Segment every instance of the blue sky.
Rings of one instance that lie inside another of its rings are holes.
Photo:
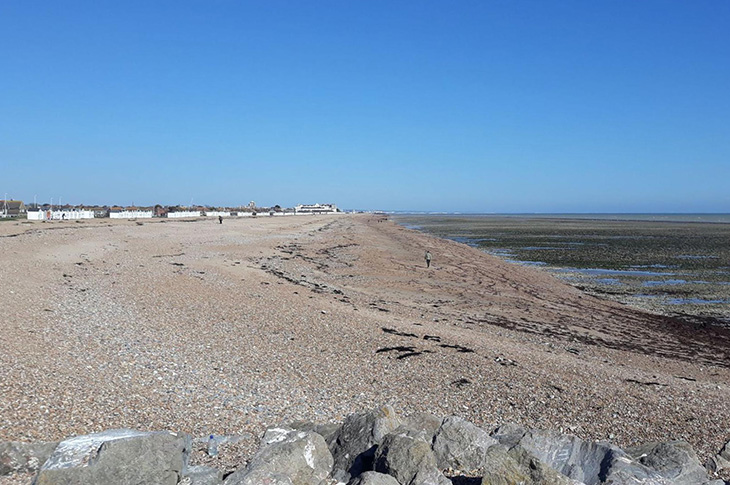
[[[0,3],[0,193],[28,201],[63,200],[70,203],[187,204],[239,205],[253,200],[262,205],[333,202],[344,208],[497,212],[730,212],[730,1],[519,1],[277,1],[46,1],[6,0]]]

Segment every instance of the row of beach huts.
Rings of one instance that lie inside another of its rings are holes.
[[[22,202],[13,204],[5,204],[0,200],[0,217],[24,217],[30,220],[40,221],[59,220],[75,220],[108,217],[114,219],[141,219],[157,217],[172,219],[182,218],[219,217],[245,217],[330,214],[343,213],[335,204],[300,204],[293,208],[282,208],[278,206],[271,208],[257,208],[253,202],[244,208],[232,209],[209,208],[203,207],[187,208],[178,206],[167,208],[158,205],[153,208],[125,207],[116,206],[109,208],[95,208],[66,206],[62,207],[42,206],[32,207],[26,210]],[[11,210],[6,209],[10,206]]]

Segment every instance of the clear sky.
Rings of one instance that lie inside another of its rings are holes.
[[[0,4],[0,191],[18,199],[93,204],[186,204],[239,205],[253,200],[262,205],[333,202],[344,208],[500,212],[730,212],[730,2],[725,0],[524,1],[520,0],[430,1],[331,0],[65,1],[3,0]]]

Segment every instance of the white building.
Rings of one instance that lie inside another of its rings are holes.
[[[62,210],[46,211],[36,210],[27,212],[27,220],[69,220],[90,219],[94,219],[94,211],[88,210]]]
[[[336,205],[332,204],[300,204],[295,207],[295,214],[328,214],[340,212]]]
[[[147,218],[153,218],[153,211],[129,210],[124,210],[122,211],[112,211],[108,214],[110,218],[130,219]]]
[[[168,212],[166,216],[168,218],[194,218],[201,217],[201,211],[176,211],[174,212]]]

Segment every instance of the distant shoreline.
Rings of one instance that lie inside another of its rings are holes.
[[[533,219],[551,219],[623,221],[677,222],[688,223],[711,223],[730,224],[730,213],[474,213],[452,212],[385,212],[390,216],[397,217],[406,216],[430,216],[453,217],[479,217]]]

